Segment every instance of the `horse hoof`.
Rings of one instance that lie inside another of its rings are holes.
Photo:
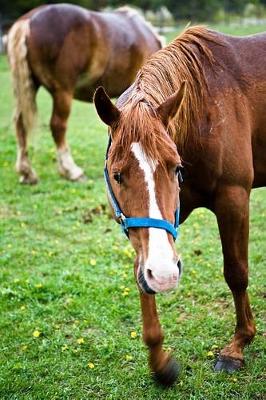
[[[86,182],[87,178],[82,169],[78,168],[74,171],[69,172],[69,171],[62,173],[62,171],[59,171],[61,176],[68,180],[72,182]]]
[[[174,358],[170,358],[167,363],[162,370],[154,372],[154,378],[155,382],[165,387],[169,387],[173,385],[176,381],[180,373],[180,369],[181,369],[179,365]]]
[[[38,179],[37,175],[33,173],[34,174],[25,175],[21,175],[19,181],[20,184],[30,185],[34,185],[38,183]]]
[[[85,174],[80,175],[78,178],[77,178],[71,181],[77,182],[81,182],[80,183],[88,181],[87,180],[87,178]]]
[[[220,355],[217,360],[215,365],[214,370],[217,372],[224,371],[229,373],[233,373],[233,372],[238,370],[243,367],[244,363],[244,361],[242,360],[226,356],[222,356]]]

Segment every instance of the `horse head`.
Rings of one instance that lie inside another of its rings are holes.
[[[181,272],[181,262],[174,246],[176,235],[175,229],[178,224],[179,200],[179,182],[178,178],[181,165],[181,160],[174,143],[167,131],[168,122],[175,116],[182,102],[185,86],[184,82],[178,91],[168,98],[156,108],[144,100],[140,101],[135,108],[128,110],[126,106],[120,109],[112,103],[103,88],[98,88],[94,97],[95,106],[102,121],[108,125],[110,138],[107,152],[105,174],[108,192],[108,197],[113,209],[115,219],[122,224],[136,252],[135,271],[136,278],[141,290],[146,293],[153,294],[175,288],[178,283]]]

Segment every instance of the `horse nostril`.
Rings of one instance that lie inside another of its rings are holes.
[[[177,263],[177,265],[179,272],[179,277],[181,275],[182,271],[182,264],[180,258]]]
[[[147,270],[147,276],[149,279],[153,279],[153,275],[151,269],[147,269],[146,272]]]
[[[141,268],[139,268],[138,275],[138,282],[141,289],[144,293],[151,294],[153,295],[157,293],[152,289],[149,286],[144,276],[143,272]],[[149,269],[150,273],[151,275],[151,271]]]

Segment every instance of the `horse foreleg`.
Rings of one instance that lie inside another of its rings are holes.
[[[231,372],[241,367],[244,361],[243,354],[243,350],[246,344],[250,343],[254,336],[256,331],[249,303],[247,290],[248,282],[248,245],[249,223],[249,194],[244,188],[238,187],[224,187],[216,201],[215,210],[218,222],[222,244],[224,260],[224,273],[225,279],[233,295],[236,312],[236,320],[237,322],[234,336],[232,340],[221,352],[215,367],[217,371],[224,370]]]
[[[174,358],[173,358],[166,352],[162,348],[164,337],[160,324],[156,308],[155,296],[142,293],[140,293],[140,297],[143,323],[143,339],[149,350],[149,361],[150,367],[156,381],[165,386],[170,386],[176,381],[180,369]]]
[[[24,127],[22,119],[22,114],[20,113],[16,118],[16,131],[17,141],[18,145],[17,150],[16,171],[20,174],[20,183],[27,184],[35,184],[38,182],[38,178],[36,174],[32,168],[28,157],[27,142],[27,133]]]
[[[57,149],[57,153],[59,173],[66,178],[72,181],[76,181],[84,179],[84,173],[82,169],[76,165],[71,154],[71,152],[66,140],[66,136],[67,122],[71,109],[72,95],[61,91],[52,94],[53,98],[53,110],[50,125],[52,133]]]

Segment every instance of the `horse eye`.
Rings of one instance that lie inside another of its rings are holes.
[[[120,172],[118,172],[114,173],[114,177],[113,175],[115,181],[119,184],[121,184],[122,180],[122,176]]]
[[[175,174],[178,178],[179,184],[181,184],[182,183],[184,179],[183,178],[182,171],[183,167],[180,165],[179,165],[176,167]]]
[[[175,173],[177,176],[182,167],[180,166],[182,165],[177,165],[175,171]]]

